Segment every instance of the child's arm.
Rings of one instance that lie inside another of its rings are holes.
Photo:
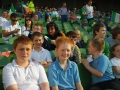
[[[93,68],[90,66],[88,61],[84,59],[83,61],[82,59],[82,63],[85,67],[87,69],[94,75],[98,77],[102,77],[103,75],[103,73],[99,71],[98,70]],[[101,65],[104,66],[104,65],[105,64]]]
[[[79,82],[75,84],[77,85],[76,86],[77,90],[83,90],[83,88],[80,82]]]
[[[118,66],[112,66],[112,67],[116,74],[120,75],[120,70]]]
[[[59,86],[56,86],[52,87],[52,90],[59,90],[58,87]]]
[[[44,64],[42,64],[44,68],[48,68],[52,63],[53,62],[47,62]]]
[[[119,62],[118,64],[117,60],[115,60],[114,58],[110,60],[112,65],[112,67],[113,69],[116,74],[120,75],[120,70],[118,66],[119,66]]]

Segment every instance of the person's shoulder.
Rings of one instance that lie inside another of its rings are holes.
[[[56,59],[49,67],[49,69],[53,69],[56,70],[56,66],[58,66],[58,61]]]
[[[43,66],[37,61],[30,61],[30,63],[39,68],[43,68]]]
[[[106,61],[110,59],[105,55],[103,54],[99,56],[99,59],[102,60]]]
[[[105,39],[105,41],[109,41],[113,40],[112,37],[109,37]]]
[[[74,62],[69,60],[70,64],[72,67],[76,66],[78,65]]]
[[[112,62],[120,61],[120,59],[119,59],[115,57],[110,60]]]

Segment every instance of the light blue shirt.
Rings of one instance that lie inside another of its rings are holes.
[[[68,15],[68,13],[67,8],[62,8],[64,7],[60,8],[59,13],[59,15]]]
[[[80,81],[79,73],[78,69],[77,64],[69,60],[68,61],[68,65],[66,69],[67,70],[63,70],[61,66],[60,65],[59,61],[56,59],[56,61],[52,63],[48,69],[48,79],[51,87],[54,86],[58,86],[59,90],[76,90],[76,88],[75,83],[81,82]]]
[[[92,75],[92,83],[94,84],[105,81],[114,79],[115,78],[112,71],[112,66],[108,58],[108,57],[103,54],[101,55],[96,59],[94,61],[94,58],[92,62],[90,62],[91,67],[97,70],[98,70],[98,71],[103,73],[103,76],[102,77],[98,77],[94,75]]]

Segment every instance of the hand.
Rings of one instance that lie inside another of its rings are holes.
[[[12,32],[17,33],[20,31],[17,29],[16,29]]]
[[[56,41],[55,40],[51,40],[51,43],[55,45],[56,45]]]
[[[43,61],[39,62],[43,65],[48,63],[46,61]]]
[[[89,65],[89,64],[88,60],[84,59],[83,58],[81,63],[86,67],[90,66]]]
[[[92,13],[90,12],[86,13],[88,14]]]

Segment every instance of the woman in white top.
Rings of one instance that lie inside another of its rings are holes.
[[[22,34],[26,36],[28,36],[28,35],[30,31],[31,29],[32,31],[32,25],[33,23],[31,19],[29,18],[31,17],[26,17],[25,20],[25,26],[22,26]]]
[[[111,51],[111,59],[112,57],[111,61],[114,73],[115,77],[119,79],[120,81],[120,43],[118,44],[116,44],[112,46]]]

